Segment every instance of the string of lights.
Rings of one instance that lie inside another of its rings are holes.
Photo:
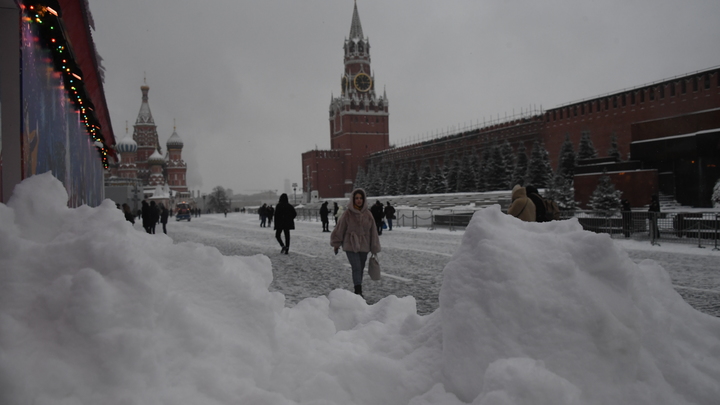
[[[50,51],[54,68],[62,77],[65,90],[75,110],[80,115],[80,120],[85,126],[87,133],[99,154],[104,168],[108,169],[108,155],[109,151],[105,143],[101,126],[95,112],[95,108],[87,92],[83,79],[83,74],[76,61],[69,43],[66,38],[58,10],[45,4],[37,2],[26,2],[22,5],[23,13],[23,18],[26,23],[33,24],[38,35],[37,42]]]

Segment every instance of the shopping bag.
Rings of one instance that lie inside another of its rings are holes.
[[[379,262],[377,256],[373,253],[369,260],[368,271],[371,280],[380,280],[381,278],[381,274]]]

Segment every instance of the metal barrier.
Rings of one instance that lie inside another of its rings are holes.
[[[579,211],[561,211],[561,220],[576,218],[584,229],[592,232],[609,234],[613,238],[629,238],[637,240],[646,240],[653,245],[665,242],[693,244],[700,248],[711,247],[715,250],[720,250],[720,212],[662,212],[658,213],[642,211],[617,212]],[[452,231],[465,229],[476,210],[436,209],[396,209],[396,217],[393,221],[394,227],[408,227],[412,229],[425,228],[429,230],[444,228]],[[319,209],[296,208],[298,215],[296,220],[320,222]],[[247,212],[257,214],[257,209],[248,209]]]

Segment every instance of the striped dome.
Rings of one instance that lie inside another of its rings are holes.
[[[116,151],[119,153],[133,153],[137,151],[137,143],[130,136],[126,136],[116,144]]]

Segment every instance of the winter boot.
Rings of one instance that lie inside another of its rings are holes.
[[[363,294],[362,293],[362,286],[360,285],[356,285],[354,286],[355,294],[359,295],[364,298]]]

